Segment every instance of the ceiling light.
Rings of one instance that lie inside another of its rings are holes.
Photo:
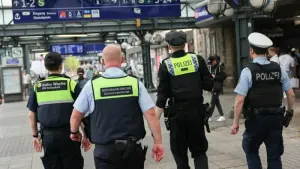
[[[79,37],[86,37],[89,35],[85,34],[69,34],[65,35],[56,35],[56,37],[66,38]]]

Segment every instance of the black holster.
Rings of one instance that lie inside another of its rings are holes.
[[[170,129],[170,125],[169,114],[170,113],[169,106],[166,106],[164,109],[164,120],[167,131],[171,130]]]
[[[289,125],[293,117],[294,113],[294,111],[292,110],[287,110],[284,116],[283,122],[283,126],[287,128]]]
[[[210,105],[208,104],[210,103],[205,103],[207,104],[203,104],[205,113],[203,121],[204,121],[204,124],[208,133],[210,133],[209,118],[210,118],[212,114],[212,110]]]

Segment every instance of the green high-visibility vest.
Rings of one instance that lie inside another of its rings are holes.
[[[199,65],[198,60],[196,55],[190,54],[186,54],[186,55],[182,57],[176,58],[171,57],[165,60],[165,63],[167,67],[170,74],[174,76],[178,76],[186,74],[193,73],[198,71]]]
[[[101,77],[96,79],[92,81],[94,93],[95,100],[108,99],[120,98],[125,97],[137,97],[139,96],[138,91],[138,81],[137,79],[130,76],[125,76],[127,77],[119,78],[107,78]]]
[[[143,114],[140,107],[139,102],[139,82],[136,78],[129,76],[124,76],[126,77],[112,78],[99,77],[93,80],[92,79],[92,84],[95,102],[95,108],[91,115],[90,127],[91,131],[91,142],[95,144],[107,144],[113,141],[118,140],[125,140],[130,137],[134,137],[138,139],[141,139],[145,137],[145,130],[143,118]]]
[[[58,77],[52,76],[46,79],[47,80],[40,81],[35,85],[34,89],[36,93],[38,105],[52,104],[61,103],[73,103],[74,101],[71,92],[74,92],[77,83],[74,81],[70,79],[62,77]]]

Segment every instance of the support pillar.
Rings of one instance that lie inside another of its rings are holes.
[[[152,74],[151,63],[150,47],[150,43],[143,40],[142,41],[141,47],[142,49],[143,63],[144,79],[144,84],[146,88],[150,90],[154,90],[155,88],[153,84]],[[141,39],[143,39],[142,37]]]
[[[250,16],[248,11],[242,11],[237,10],[235,14],[236,15],[235,22],[236,42],[237,62],[237,79],[239,79],[240,74],[242,70],[250,61],[250,57],[249,46],[248,37],[253,31],[254,21],[253,23],[253,18]]]
[[[23,61],[24,71],[25,69],[27,73],[30,73],[30,65],[29,52],[28,45],[22,45],[23,53]]]

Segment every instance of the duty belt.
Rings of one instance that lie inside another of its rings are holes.
[[[109,141],[108,143],[104,144],[96,144],[95,147],[100,147],[101,148],[103,146],[117,144],[127,144],[129,142],[128,138],[127,140],[119,140]],[[142,140],[143,139],[136,140],[138,139],[135,139],[131,140],[131,141],[136,143],[137,144],[141,144]]]
[[[253,108],[249,110],[254,113],[256,115],[283,115],[285,111],[285,107],[281,107],[277,108],[269,107],[271,108]]]

